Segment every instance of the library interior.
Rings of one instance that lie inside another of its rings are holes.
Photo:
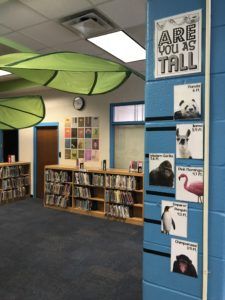
[[[225,108],[223,101],[225,90],[225,31],[225,0],[54,0],[0,0],[0,258],[0,300],[195,300],[225,300],[225,240],[224,236],[225,216],[225,158],[224,154]]]

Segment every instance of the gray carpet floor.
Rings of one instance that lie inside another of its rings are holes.
[[[51,209],[43,208],[40,199],[30,199],[6,205],[0,206],[0,300],[111,300],[141,300],[142,252],[143,229],[142,227],[85,216],[56,211]]]

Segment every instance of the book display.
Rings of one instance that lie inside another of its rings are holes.
[[[22,163],[16,162],[18,163],[0,163],[0,204],[8,203],[14,201],[18,200],[23,199],[26,197],[30,197],[30,163]]]
[[[45,166],[45,194],[44,203],[45,207],[49,207],[62,210],[66,210],[71,212],[112,219],[113,220],[120,220],[125,222],[139,225],[143,224],[143,173],[129,173],[128,171],[115,169],[103,170],[90,169],[86,170],[80,170],[75,167],[61,166],[59,165]]]

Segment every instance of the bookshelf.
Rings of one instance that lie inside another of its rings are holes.
[[[130,173],[125,170],[113,169],[109,169],[105,171],[97,169],[91,169],[79,170],[78,168],[74,167],[58,165],[45,166],[45,181],[44,206],[46,207],[87,215],[139,225],[143,225],[143,173]]]
[[[12,202],[30,197],[30,163],[26,162],[17,162],[13,163],[0,163],[0,204],[4,204]]]

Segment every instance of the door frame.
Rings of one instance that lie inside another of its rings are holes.
[[[37,129],[41,127],[57,127],[58,146],[57,152],[59,153],[59,122],[43,122],[45,123],[40,123],[37,125],[33,127],[33,197],[36,197],[36,186],[37,180],[36,176],[37,166]],[[58,157],[58,162],[56,163],[59,163],[59,154]]]

